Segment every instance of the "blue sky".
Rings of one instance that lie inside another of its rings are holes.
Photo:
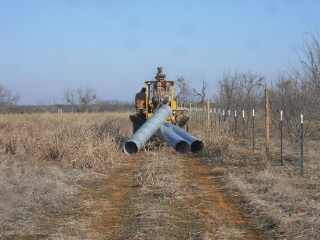
[[[13,91],[22,93],[20,104],[35,104],[55,98],[60,103],[63,91],[68,88],[89,87],[95,89],[101,99],[115,99],[131,101],[137,91],[141,89],[144,81],[152,79],[156,73],[156,67],[162,66],[168,80],[174,80],[180,75],[191,81],[192,86],[197,88],[201,80],[205,79],[211,85],[207,95],[211,98],[216,89],[216,82],[225,70],[244,72],[250,71],[270,78],[279,72],[287,70],[289,63],[298,60],[294,48],[302,46],[305,33],[320,26],[320,0],[245,0],[203,1],[173,0],[169,1],[143,0],[129,1],[75,0],[0,0],[0,83]]]

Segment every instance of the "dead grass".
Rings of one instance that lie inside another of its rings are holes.
[[[61,165],[71,165],[76,168],[89,169],[104,169],[109,168],[119,163],[119,156],[124,138],[128,132],[128,124],[125,128],[125,114],[120,114],[111,113],[107,114],[65,114],[61,115],[47,114],[19,115],[0,115],[0,147],[2,150],[2,154],[14,155],[22,159],[32,159],[57,162]]]
[[[260,147],[254,152],[251,151],[251,146],[244,147],[241,137],[237,138],[233,133],[229,133],[225,131],[204,131],[203,135],[205,140],[206,149],[203,154],[203,157],[207,158],[207,163],[215,166],[222,172],[221,181],[228,190],[230,195],[238,198],[238,202],[240,207],[247,217],[251,217],[252,221],[260,233],[264,232],[267,237],[278,239],[318,239],[320,236],[320,197],[319,190],[320,186],[319,181],[320,172],[319,163],[320,150],[316,141],[306,139],[304,151],[305,162],[304,163],[305,170],[304,177],[300,177],[300,147],[299,143],[294,143],[284,142],[284,166],[280,166],[279,155],[280,150],[279,139],[271,139],[271,153],[268,159],[263,147],[264,142],[259,142]],[[227,229],[226,234],[231,229]]]
[[[320,230],[320,204],[308,192],[303,189],[298,189],[291,184],[292,179],[289,179],[281,175],[265,170],[266,171],[255,172],[251,174],[236,176],[230,173],[229,178],[230,182],[249,200],[249,205],[255,210],[259,210],[254,213],[265,226],[266,230],[270,231],[275,238],[298,239],[315,239],[319,238]]]
[[[234,159],[236,157],[236,153],[235,149],[233,149],[236,143],[234,139],[232,137],[225,134],[221,134],[216,131],[209,131],[204,134],[200,134],[199,138],[202,139],[205,143],[205,148],[203,154],[205,156],[209,158],[222,161],[223,159],[232,158]]]
[[[50,233],[56,226],[52,226],[51,218],[46,215],[59,215],[61,211],[65,211],[66,201],[70,200],[78,191],[80,182],[87,181],[90,172],[98,172],[108,174],[110,170],[121,166],[124,155],[121,148],[125,137],[130,134],[131,128],[128,124],[128,114],[106,113],[108,114],[64,114],[0,115],[0,174],[0,237],[10,238],[36,236],[39,232]],[[83,229],[90,225],[88,218],[82,223],[72,218],[70,219],[63,219],[55,234],[51,235],[50,239],[91,239],[95,235],[85,235]],[[47,231],[42,231],[47,227]]]
[[[178,230],[176,228],[175,217],[171,214],[170,204],[183,196],[183,191],[181,173],[179,170],[181,162],[176,152],[167,146],[157,151],[145,152],[141,160],[143,163],[142,168],[137,172],[136,177],[138,183],[140,187],[137,196],[135,207],[136,211],[133,215],[137,216],[138,221],[132,225],[135,239],[177,239],[173,236]]]
[[[63,205],[77,190],[78,182],[86,178],[86,174],[59,168],[55,166],[47,166],[35,164],[34,162],[26,162],[19,160],[6,160],[2,158],[0,165],[0,230],[0,236],[5,237],[12,235],[27,235],[34,234],[33,230],[33,226],[29,219],[35,219],[43,214],[48,212],[52,213],[56,213],[60,211]]]
[[[181,194],[181,178],[179,170],[179,162],[176,151],[175,153],[171,148],[166,148],[156,152],[147,152],[143,157],[142,161],[146,161],[144,165],[137,175],[137,179],[142,188],[141,189],[145,196],[152,196],[164,198],[173,198]]]
[[[51,239],[99,239],[104,237],[97,231],[92,231],[93,219],[105,217],[102,213],[103,209],[108,209],[116,215],[120,215],[119,220],[123,229],[117,230],[117,234],[135,239],[237,239],[245,235],[238,226],[231,223],[223,223],[210,230],[205,228],[205,221],[215,219],[218,212],[203,206],[201,183],[186,183],[186,172],[182,157],[166,145],[159,148],[150,148],[134,158],[140,164],[125,168],[131,164],[128,157],[122,153],[122,146],[125,138],[130,136],[132,131],[127,112],[107,114],[68,114],[0,115],[0,158],[5,160],[0,161],[0,215],[1,237],[34,236],[39,232],[39,227],[51,228],[44,237]],[[237,196],[239,207],[245,216],[249,216],[254,226],[269,238],[292,239],[319,239],[320,226],[319,161],[320,152],[317,141],[307,140],[306,145],[305,177],[299,178],[299,158],[295,157],[299,151],[299,146],[291,144],[285,147],[286,162],[284,167],[279,166],[278,141],[272,141],[272,157],[267,159],[261,140],[257,149],[253,154],[249,145],[243,147],[241,138],[236,136],[226,128],[208,131],[200,126],[191,124],[191,133],[204,141],[205,149],[202,154],[194,157],[201,158],[211,168],[216,169],[217,178],[231,196]],[[75,197],[83,187],[80,183],[91,172],[108,175],[117,169],[123,171],[135,169],[134,173],[118,174],[117,182],[105,182],[127,189],[123,192],[115,191],[114,186],[101,187],[94,199],[89,185],[87,195],[83,196],[81,204],[73,211],[64,209],[66,201]],[[56,221],[60,223],[52,226],[52,217],[47,217],[48,213],[57,215]],[[122,181],[121,176],[136,179],[136,185],[130,186],[132,180]],[[104,189],[108,189],[115,195],[105,197]],[[129,205],[124,207],[117,202],[117,198]],[[65,212],[66,217],[59,218],[60,212]],[[194,209],[190,209],[190,202],[194,202]],[[200,194],[196,198],[191,194]]]

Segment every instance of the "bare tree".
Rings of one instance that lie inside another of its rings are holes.
[[[2,85],[0,83],[0,104],[1,106],[10,105],[16,105],[20,99],[21,95],[21,94],[18,93],[14,94],[9,90]]]
[[[74,107],[76,108],[77,112],[85,112],[88,108],[89,105],[94,103],[97,99],[96,91],[90,88],[84,88],[86,89],[81,88],[77,88],[79,89],[73,90],[67,89],[64,93],[63,98],[66,103],[70,104]]]
[[[320,41],[320,37],[319,33],[315,33],[311,31],[307,33],[308,39],[307,37],[304,41],[304,45],[303,46],[298,53],[297,52],[299,58],[304,75],[305,79],[314,90],[317,95],[318,99],[317,99],[319,102],[320,92],[320,44],[319,39]]]
[[[207,89],[209,85],[208,82],[203,79],[201,82],[201,89],[200,91],[194,90],[196,97],[197,95],[200,99],[200,105],[203,106],[204,106],[205,102],[205,100]]]
[[[226,109],[241,110],[250,111],[253,109],[259,109],[262,102],[263,102],[262,95],[264,88],[264,77],[250,72],[246,73],[237,73],[239,72],[231,73],[230,71],[226,71],[221,78],[218,83],[219,91],[218,95],[214,96],[215,102],[221,107]]]
[[[318,127],[318,130],[320,130],[320,113],[319,109],[320,99],[320,35],[318,31],[316,33],[312,31],[306,33],[308,36],[304,39],[304,43],[302,48],[298,49],[297,53],[301,64],[300,69],[291,67],[291,72],[297,76],[301,81],[304,92],[308,93],[309,101],[305,108],[311,108],[310,115],[310,120],[313,120]]]
[[[187,103],[191,101],[193,101],[194,95],[195,97],[195,92],[193,88],[190,86],[190,82],[185,80],[186,79],[182,76],[180,76],[175,82],[176,89],[176,93],[178,92],[178,94],[176,94],[176,99],[179,103]]]
[[[269,94],[272,101],[270,101],[271,117],[271,121],[276,127],[280,127],[279,126],[280,111],[283,111],[283,122],[284,130],[287,134],[286,135],[291,142],[297,141],[299,138],[299,129],[300,115],[303,114],[306,119],[310,119],[311,110],[309,102],[310,102],[310,96],[306,90],[305,91],[304,82],[300,80],[298,75],[293,73],[289,73],[287,74],[281,74],[272,82]],[[307,121],[305,125],[305,133],[307,133],[308,127],[311,121]]]

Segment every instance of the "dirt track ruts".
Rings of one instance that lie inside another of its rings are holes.
[[[201,159],[193,156],[177,156],[179,163],[178,169],[181,182],[184,192],[181,197],[165,198],[154,196],[147,197],[141,193],[141,187],[137,181],[137,175],[146,163],[146,159],[143,160],[145,152],[142,152],[137,155],[128,157],[123,167],[114,171],[100,188],[97,192],[104,192],[103,196],[109,204],[105,208],[101,217],[93,221],[93,225],[96,231],[107,239],[261,239],[251,229],[250,225],[237,209],[233,200],[224,193],[215,176],[214,167],[205,165]],[[150,220],[146,216],[150,215],[150,209],[155,209],[158,213],[158,220],[154,221],[155,216],[149,216]],[[162,172],[152,174],[162,174]]]

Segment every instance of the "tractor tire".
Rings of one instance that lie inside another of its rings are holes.
[[[145,115],[143,114],[133,114],[135,115],[130,115],[129,119],[130,119],[133,125],[133,133],[134,133],[146,122]]]

